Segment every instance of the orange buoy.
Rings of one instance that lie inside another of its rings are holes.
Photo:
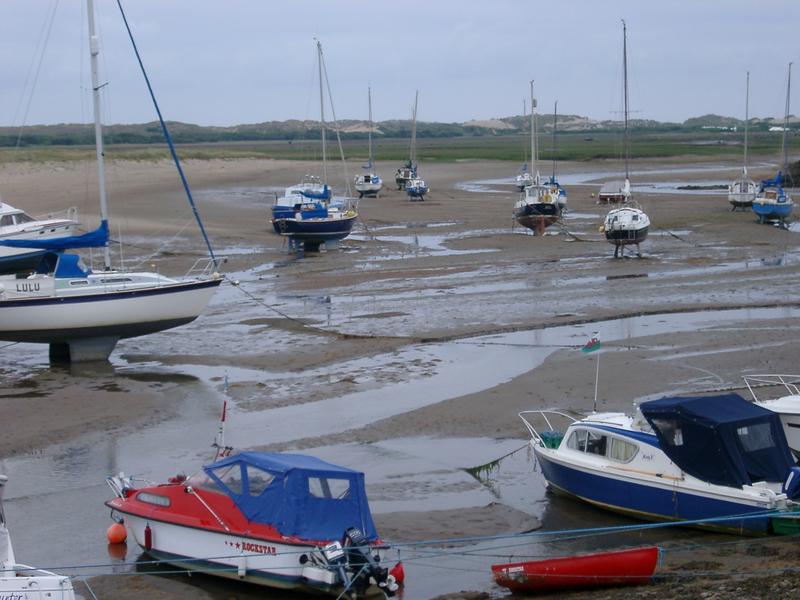
[[[107,538],[110,544],[120,544],[126,541],[127,534],[124,524],[115,522],[107,530]]]

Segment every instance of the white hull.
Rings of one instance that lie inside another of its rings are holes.
[[[113,337],[119,339],[159,331],[192,321],[199,315],[209,302],[220,280],[210,280],[202,282],[174,283],[142,289],[132,288],[128,290],[116,286],[107,292],[19,298],[0,300],[0,340],[47,343],[55,343],[83,337]],[[13,280],[19,285],[25,285],[28,280]]]
[[[314,546],[284,544],[231,534],[186,527],[169,523],[154,521],[125,513],[124,520],[129,538],[133,540],[143,549],[164,561],[199,571],[208,570],[211,574],[279,588],[306,588],[332,592],[338,585],[338,572],[314,564],[313,559],[300,562],[303,555],[308,559],[316,553]],[[151,530],[151,547],[147,548],[145,537],[145,528],[148,524]]]
[[[26,565],[3,565],[10,570],[0,572],[0,599],[7,600],[72,600],[76,598],[70,578],[45,571],[35,569]],[[14,573],[20,573],[15,577]]]
[[[356,191],[362,194],[376,194],[381,191],[383,186],[382,182],[377,184],[373,183],[356,183],[355,186]]]

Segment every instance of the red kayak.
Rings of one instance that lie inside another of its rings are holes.
[[[493,575],[497,584],[515,591],[548,591],[567,588],[588,588],[610,586],[643,584],[649,582],[657,565],[659,554],[659,548],[654,546],[620,551],[605,552],[592,554],[496,565],[492,565]]]

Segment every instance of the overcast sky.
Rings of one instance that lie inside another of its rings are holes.
[[[676,121],[709,113],[744,117],[745,71],[751,71],[750,116],[783,116],[788,62],[800,62],[800,3],[796,0],[553,0],[548,2],[529,0],[122,0],[166,119],[209,125],[227,125],[275,120],[318,118],[314,37],[321,39],[338,118],[367,118],[367,86],[372,86],[374,119],[410,118],[415,88],[420,90],[419,120],[455,122],[520,114],[530,79],[534,79],[541,112],[550,112],[557,99],[560,113],[578,114],[597,119],[619,118],[622,78],[622,17],[628,24],[629,76],[632,117]],[[85,10],[80,0],[0,0],[0,125],[91,121]],[[139,123],[156,118],[133,56],[115,0],[96,0],[100,21],[103,83],[107,81],[105,115],[107,123]],[[38,53],[46,36],[47,44],[40,66]],[[43,34],[55,6],[49,37]]]

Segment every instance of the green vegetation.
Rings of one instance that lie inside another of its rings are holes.
[[[741,133],[725,131],[655,132],[649,129],[634,131],[631,137],[631,156],[640,159],[665,158],[683,156],[734,158],[742,155]],[[510,135],[463,135],[447,137],[426,137],[418,139],[417,154],[419,162],[467,160],[505,160],[521,162],[528,139],[523,133]],[[178,143],[179,156],[185,159],[233,159],[238,158],[319,160],[321,154],[318,138],[295,140],[273,140],[236,142]],[[582,131],[558,133],[556,156],[558,160],[582,161],[596,159],[619,159],[622,155],[622,140],[619,132]],[[0,162],[40,162],[85,160],[94,158],[94,147],[88,144],[53,144],[24,146],[19,148],[0,148]],[[143,144],[121,143],[117,138],[107,140],[106,155],[109,159],[154,161],[169,158],[164,142]],[[750,138],[750,154],[779,159],[781,132],[754,132]],[[375,146],[376,160],[399,161],[408,158],[409,138],[380,138]],[[345,155],[353,161],[367,160],[367,139],[350,137],[343,139]],[[549,134],[544,134],[541,141],[540,160],[545,162],[553,159]],[[800,137],[790,136],[790,157],[800,153]],[[329,142],[329,157],[338,157],[335,139]]]

